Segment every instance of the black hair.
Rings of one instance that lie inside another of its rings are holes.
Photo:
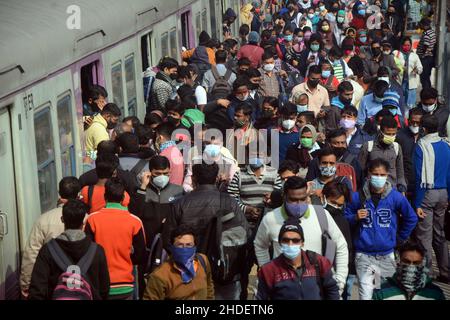
[[[104,195],[107,202],[119,203],[123,201],[124,198],[125,188],[122,182],[117,178],[113,178],[109,180],[108,180],[105,185],[105,193]]]
[[[178,113],[179,115],[183,115],[185,111],[185,106],[177,101],[173,102],[171,102],[166,104],[166,112],[172,111]],[[168,103],[170,101],[169,99]]]
[[[385,95],[384,94],[389,87],[389,85],[386,81],[382,80],[377,80],[374,84],[373,92],[375,96],[381,98]]]
[[[144,124],[144,125],[150,127],[150,126],[155,124],[159,124],[163,122],[163,120],[158,114],[154,113],[148,113],[145,115]]]
[[[392,115],[390,116],[384,116],[381,121],[380,125],[380,129],[382,130],[386,128],[390,129],[393,128],[397,128],[398,126],[397,122],[393,116]]]
[[[215,59],[217,64],[222,63],[222,64],[226,62],[227,60],[228,55],[227,51],[223,50],[218,50],[215,54]]]
[[[338,129],[332,130],[328,132],[327,131],[326,139],[328,143],[331,143],[331,139],[338,138],[336,137],[346,136],[346,130],[342,128],[340,128]]]
[[[346,114],[352,115],[356,117],[357,117],[358,113],[358,111],[355,106],[350,105],[349,106],[345,106],[341,111],[341,115]]]
[[[423,109],[418,107],[415,107],[411,109],[409,113],[409,119],[413,118],[412,117],[412,116],[417,115],[423,116],[424,114]]]
[[[243,57],[239,59],[238,62],[238,66],[251,66],[251,62],[248,58],[244,57]]]
[[[219,171],[218,163],[214,162],[212,164],[208,164],[204,162],[201,163],[203,164],[194,164],[192,168],[192,175],[195,179],[196,183],[200,185],[214,185],[216,182]]]
[[[268,96],[264,98],[262,105],[267,104],[271,105],[272,106],[276,109],[280,108],[279,107],[279,99],[275,97]]]
[[[118,147],[116,143],[114,141],[110,140],[105,140],[101,142],[100,142],[97,147],[97,156],[98,156],[105,153],[116,154],[118,153]]]
[[[335,46],[331,48],[328,54],[330,56],[332,56],[336,58],[337,59],[338,59],[342,58],[343,54],[342,50],[338,47]]]
[[[319,65],[312,65],[309,69],[308,76],[311,76],[311,74],[320,74],[322,73],[321,68]]]
[[[170,169],[170,162],[167,157],[159,155],[154,155],[149,161],[149,170],[164,170],[168,168]]]
[[[152,137],[152,130],[148,127],[142,124],[138,126],[135,131],[135,134],[138,138],[139,145],[146,145]]]
[[[421,100],[436,99],[437,99],[438,95],[438,91],[434,88],[430,87],[429,88],[425,88],[421,90],[420,96]]]
[[[388,67],[384,66],[380,66],[377,72],[377,76],[380,77],[387,74],[388,76],[390,75],[390,71]]]
[[[69,199],[64,205],[62,209],[62,216],[64,224],[65,229],[79,229],[83,226],[83,222],[85,217],[89,210],[87,205],[81,201],[76,199]]]
[[[246,36],[250,33],[250,28],[248,24],[242,24],[239,29],[239,35]]]
[[[407,41],[411,43],[409,44],[412,44],[412,39],[408,36],[403,36],[400,42],[402,44],[403,44]]]
[[[300,117],[305,117],[306,122],[312,124],[315,128],[317,124],[317,121],[315,117],[315,115],[313,111],[306,111],[302,112],[297,115],[297,120]]]
[[[223,45],[224,49],[228,51],[235,47],[237,44],[238,46],[238,41],[234,39],[226,39],[223,43]]]
[[[423,116],[421,120],[421,127],[427,130],[427,134],[435,133],[438,132],[439,123],[438,119],[435,115],[427,114]]]
[[[134,116],[127,116],[129,117],[125,117],[122,122],[124,123],[131,120],[132,124],[132,126],[134,129],[138,127],[140,125],[140,121],[138,117]]]
[[[188,235],[192,235],[194,238],[195,244],[196,242],[196,238],[195,229],[190,225],[185,224],[181,224],[173,230],[172,231],[170,235],[170,240],[172,245],[174,243],[175,239],[181,236]]]
[[[317,41],[319,44],[319,52],[321,48],[322,49],[323,44],[322,43],[321,35],[317,33],[312,33],[310,38],[308,42],[308,46],[310,49],[312,42]]]
[[[120,108],[114,103],[110,103],[106,104],[100,113],[102,114],[100,115],[105,115],[109,114],[116,117],[120,117],[122,114]]]
[[[178,64],[177,60],[174,59],[169,57],[165,57],[161,59],[158,65],[158,67],[160,70],[164,70],[166,68],[170,69],[174,68],[178,68],[179,64]]]
[[[96,167],[95,169],[97,174],[98,179],[110,179],[112,176],[115,170],[118,168],[119,164],[119,159],[116,155],[108,153],[103,154],[99,155],[95,161]]]
[[[247,76],[242,76],[242,75],[238,77],[237,78],[233,84],[233,91],[236,92],[238,88],[242,87],[243,86],[249,87],[249,82],[250,82]]]
[[[419,253],[422,257],[425,257],[426,253],[426,250],[422,243],[419,242],[415,240],[410,239],[400,245],[398,249],[400,258],[403,254],[404,253],[408,251],[415,251]]]
[[[318,151],[317,159],[318,158],[320,164],[320,160],[324,157],[328,156],[333,155],[337,158],[336,154],[335,154],[333,149],[331,148],[332,147],[326,146],[322,148]]]
[[[306,180],[302,178],[297,176],[292,176],[294,177],[289,177],[286,181],[284,185],[284,194],[287,194],[289,190],[296,190],[300,189],[307,188],[307,184]]]
[[[285,116],[289,116],[293,114],[297,115],[297,109],[296,105],[290,102],[288,102],[281,108],[280,109],[280,115]]]
[[[271,49],[269,48],[265,50],[262,56],[262,59],[260,60],[264,61],[270,59],[271,59],[275,56],[274,55]]]
[[[138,153],[139,151],[139,139],[135,134],[128,132],[124,132],[117,137],[116,140],[118,144],[121,148],[121,152],[124,153]]]
[[[252,78],[261,77],[262,75],[260,71],[258,69],[254,68],[253,69],[252,67],[248,69],[245,73],[245,74],[248,78]]]
[[[350,81],[344,80],[346,81],[343,81],[339,84],[337,89],[339,93],[342,93],[348,91],[353,91],[354,89],[354,88]]]
[[[157,126],[155,130],[157,134],[157,135],[161,135],[166,138],[171,138],[172,134],[176,128],[175,127],[174,125],[168,122],[163,122]]]
[[[235,108],[235,113],[239,112],[237,111],[242,111],[244,115],[249,116],[250,114],[251,116],[253,111],[251,106],[248,104],[243,102],[243,103],[238,104]]]
[[[350,201],[351,203],[351,192],[348,187],[346,183],[342,181],[339,181],[335,179],[331,181],[326,184],[325,185],[322,191],[322,195],[324,195],[327,199],[332,198],[339,198],[340,196],[344,196],[345,202],[349,203]]]
[[[59,181],[59,194],[61,198],[66,199],[77,199],[79,193],[81,189],[81,185],[79,181],[76,177],[65,177]]]
[[[279,174],[284,173],[282,172],[290,171],[296,174],[299,172],[300,167],[298,163],[298,162],[291,160],[284,160],[280,165],[278,171]]]
[[[101,96],[106,97],[104,98],[108,97],[107,91],[106,90],[103,86],[97,85],[93,85],[88,88],[87,98],[89,99],[96,100]]]
[[[389,171],[390,167],[390,163],[385,160],[381,158],[377,158],[368,162],[368,170],[369,172],[375,169],[380,167],[384,167],[386,171]]]
[[[190,79],[192,78],[192,74],[191,73],[193,68],[192,68],[188,66],[179,65],[177,71],[178,75],[178,79],[186,79],[186,78]]]

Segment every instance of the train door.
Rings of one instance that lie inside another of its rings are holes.
[[[0,163],[2,182],[0,185],[0,300],[18,299],[19,295],[19,243],[17,217],[14,162],[12,142],[11,125],[9,112],[9,108],[0,109]]]
[[[142,54],[136,55],[137,49],[137,43],[134,39],[119,45],[104,53],[103,58],[105,65],[105,77],[108,93],[108,101],[113,102],[122,110],[122,118],[129,116],[137,116],[142,119],[145,114],[143,96],[143,90],[141,72],[138,73],[142,67],[140,60]]]

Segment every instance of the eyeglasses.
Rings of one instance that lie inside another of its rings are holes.
[[[295,244],[298,244],[303,240],[299,238],[282,238],[281,241],[283,243],[289,243],[291,242]]]

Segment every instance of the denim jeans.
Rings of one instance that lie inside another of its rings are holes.
[[[406,106],[405,110],[405,114],[403,115],[405,119],[408,119],[409,115],[409,111],[416,106],[416,89],[409,89],[408,82],[408,81],[403,81],[402,86],[404,97],[405,106]]]
[[[352,294],[352,290],[355,279],[356,279],[356,275],[350,274],[349,274],[347,278],[346,283],[344,289],[344,291],[342,295],[342,299],[345,300],[351,300]]]
[[[394,253],[383,255],[373,256],[358,252],[356,253],[355,262],[359,287],[359,300],[371,300],[372,298],[373,290],[379,288],[382,280],[392,276],[396,270],[396,262]]]
[[[423,70],[420,76],[422,87],[423,88],[430,88],[431,86],[431,80],[430,80],[432,68],[434,67],[434,58],[429,56],[420,59],[423,67]]]

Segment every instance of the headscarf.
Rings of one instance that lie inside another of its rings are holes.
[[[308,124],[299,129],[299,135],[300,144],[299,149],[299,163],[302,168],[307,168],[312,158],[310,154],[311,149],[304,148],[301,144],[301,138],[303,131],[307,128],[312,132],[313,149],[318,137],[318,134],[314,126]]]

